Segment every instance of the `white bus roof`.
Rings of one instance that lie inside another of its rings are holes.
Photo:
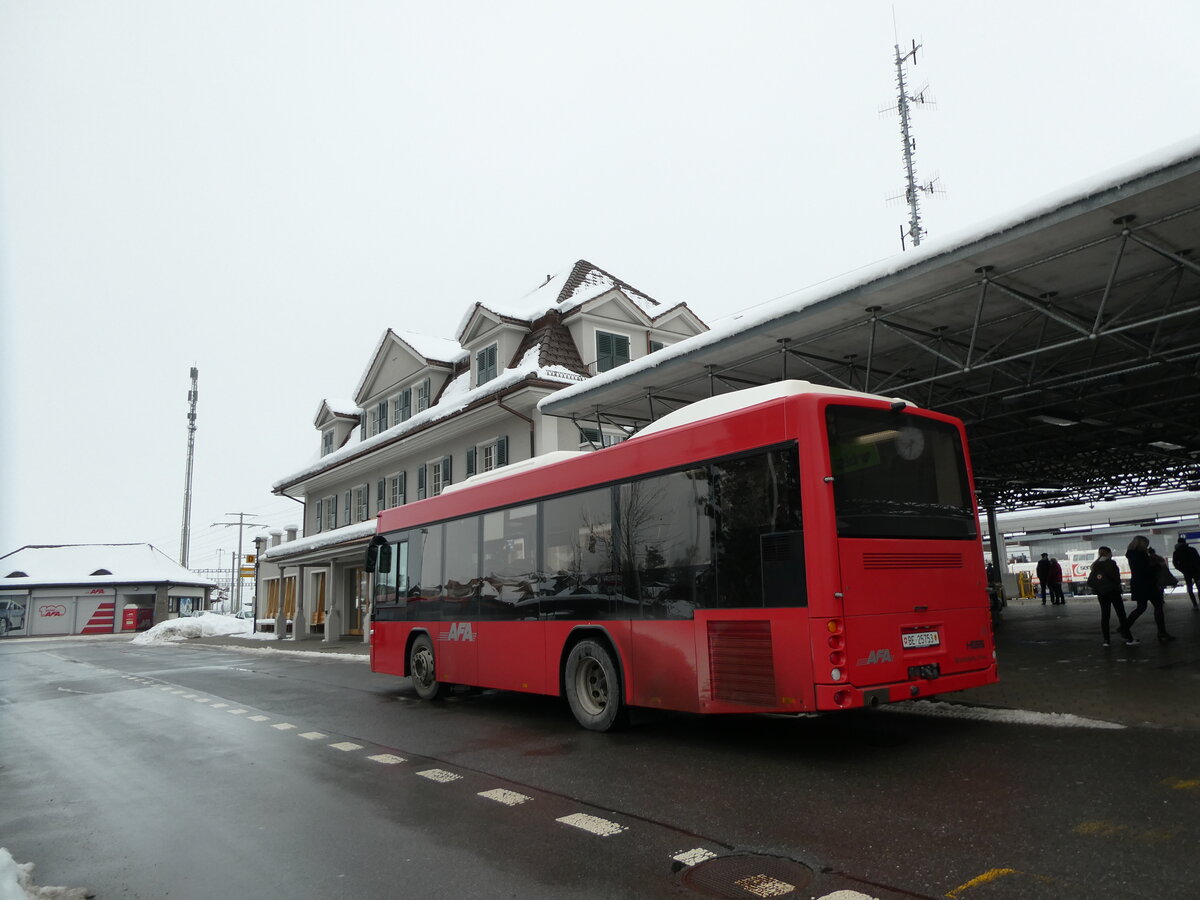
[[[876,399],[886,402],[901,402],[910,407],[915,404],[901,398],[891,398],[857,391],[821,385],[799,380],[787,380],[731,392],[700,400],[669,413],[640,430],[632,439],[637,438],[739,410],[758,404],[778,399],[806,394]]]

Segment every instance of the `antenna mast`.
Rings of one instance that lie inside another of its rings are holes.
[[[894,48],[894,57],[898,95],[897,110],[900,118],[906,181],[905,197],[910,213],[908,229],[901,232],[902,248],[905,248],[905,236],[910,237],[914,247],[919,246],[925,234],[921,221],[919,202],[919,192],[934,193],[935,179],[924,185],[917,183],[915,163],[916,140],[911,136],[910,111],[913,105],[926,105],[925,87],[915,94],[910,94],[906,82],[906,66],[910,63],[915,66],[917,53],[921,46],[912,40],[912,50],[902,54],[898,42]]]
[[[188,424],[188,437],[185,488],[182,529],[181,534],[180,563],[185,569],[188,565],[190,546],[190,527],[193,461],[196,426],[196,412],[198,396],[198,369],[193,366],[190,370],[191,386],[188,396],[189,403]]]

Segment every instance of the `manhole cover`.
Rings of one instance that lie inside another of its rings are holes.
[[[741,900],[752,898],[797,897],[811,882],[813,874],[810,868],[792,860],[776,857],[756,855],[731,855],[711,859],[688,868],[681,877],[681,884],[705,896]]]

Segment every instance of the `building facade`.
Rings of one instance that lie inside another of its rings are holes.
[[[582,259],[519,300],[505,304],[475,303],[466,310],[453,341],[389,329],[382,335],[350,400],[322,400],[314,418],[320,453],[313,463],[276,482],[272,491],[300,502],[303,526],[259,542],[256,617],[281,635],[288,630],[297,638],[320,634],[330,641],[365,634],[368,610],[363,561],[378,512],[438,494],[448,485],[482,472],[557,450],[594,449],[624,439],[621,429],[601,422],[579,423],[539,414],[537,402],[567,385],[577,383],[708,329],[684,303],[667,307],[595,265]]]
[[[186,569],[149,544],[90,544],[82,545],[26,546],[0,558],[0,636],[53,636],[75,634],[105,634],[143,630],[177,615],[188,615],[207,608],[214,583]]]

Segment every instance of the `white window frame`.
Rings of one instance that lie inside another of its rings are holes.
[[[334,435],[334,428],[327,428],[322,431],[321,444],[322,451],[321,454],[323,456],[327,455],[333,451]]]
[[[369,495],[370,487],[369,483],[364,483],[353,488],[353,522],[359,522],[366,521],[369,516]]]
[[[337,527],[338,497],[336,494],[325,496],[324,501],[325,526],[322,530],[332,530]]]
[[[389,494],[389,508],[392,508],[404,505],[406,501],[406,476],[404,472],[399,472],[391,475],[388,480]]]
[[[416,384],[416,412],[420,412],[429,408],[431,404],[431,378],[426,378]]]

